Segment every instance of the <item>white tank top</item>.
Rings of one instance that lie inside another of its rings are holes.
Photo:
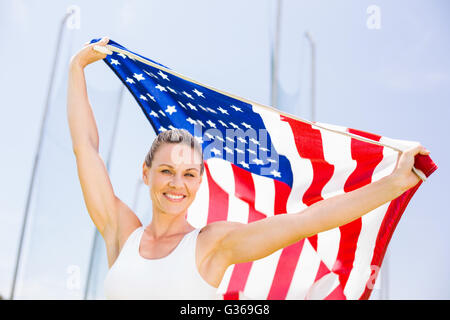
[[[201,277],[196,267],[195,256],[196,242],[200,229],[196,229],[185,235],[175,249],[166,257],[159,259],[145,259],[139,253],[139,247],[145,228],[141,226],[131,233],[115,262],[109,270],[104,281],[104,290],[106,299],[118,299],[149,300],[163,299],[178,300],[190,300],[201,299],[205,300],[220,299],[215,289]]]

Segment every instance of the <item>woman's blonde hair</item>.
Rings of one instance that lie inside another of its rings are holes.
[[[170,129],[172,130],[167,130],[160,133],[158,135],[153,142],[151,147],[145,158],[146,166],[150,168],[152,163],[152,160],[157,150],[163,145],[167,143],[175,144],[180,143],[189,146],[200,155],[201,159],[201,167],[200,174],[203,174],[204,169],[203,156],[202,148],[198,141],[185,129]]]

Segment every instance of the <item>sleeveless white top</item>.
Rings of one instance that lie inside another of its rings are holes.
[[[209,284],[200,276],[195,263],[195,256],[196,242],[200,229],[196,229],[185,235],[175,249],[166,257],[159,259],[145,259],[139,253],[139,246],[145,229],[142,225],[130,234],[116,260],[108,272],[104,281],[104,290],[106,299],[143,300],[168,299],[173,300],[192,300],[201,299],[206,300],[219,299],[216,289]]]

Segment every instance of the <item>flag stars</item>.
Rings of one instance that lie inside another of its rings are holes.
[[[196,96],[200,96],[204,98],[206,98],[202,95],[204,94],[196,89],[194,89],[193,92],[194,92],[198,95]]]
[[[197,122],[191,118],[189,117],[185,120],[187,121],[193,125],[197,124]]]
[[[183,105],[185,104],[181,103],[183,102],[177,101],[180,105],[180,106],[186,110],[187,110],[186,106]]]
[[[248,129],[252,128],[251,125],[248,124],[244,122],[241,123],[241,124]]]
[[[140,99],[145,100],[143,101],[147,101],[147,99],[144,95],[140,95]]]
[[[159,84],[154,87],[159,90],[161,91],[159,92],[163,92],[163,91],[167,92],[166,88],[162,86]]]
[[[128,57],[126,55],[122,53],[118,53],[118,55],[124,59]]]
[[[244,168],[249,169],[249,165],[243,161],[239,162],[239,164],[241,164]]]
[[[140,74],[134,73],[133,77],[138,81],[145,80],[145,79],[142,74]]]
[[[134,84],[135,83],[134,80],[128,77],[127,76],[126,82],[129,83]]]
[[[281,176],[280,172],[275,170],[272,170],[270,173],[275,177],[280,178]]]
[[[161,70],[158,72],[158,76],[159,75],[165,80],[170,81],[170,80],[167,75],[168,74],[163,73]]]
[[[229,115],[227,110],[223,109],[222,107],[218,107],[217,110],[219,110],[219,111],[223,113],[221,114],[225,114]]]
[[[195,99],[191,96],[193,95],[191,95],[185,91],[181,92],[189,98],[194,100]]]
[[[161,110],[159,110],[159,113],[165,117],[166,117],[165,113]]]
[[[170,90],[172,93],[177,94],[177,91],[168,86],[165,87]]]
[[[236,111],[244,112],[242,110],[242,109],[233,105],[229,106],[234,109]]]
[[[167,129],[162,126],[158,129],[158,131],[163,132],[163,131],[167,131]]]
[[[153,101],[156,102],[155,98],[153,96],[148,93],[147,92],[147,96]]]
[[[144,69],[143,71],[148,75],[151,77],[152,77],[159,80],[159,79],[156,75],[151,72],[148,72],[148,71]]]
[[[217,114],[217,112],[215,110],[208,107],[206,109],[211,112],[215,114]]]
[[[150,113],[150,115],[154,117],[159,118],[158,114],[156,112],[155,113],[153,109]]]
[[[262,165],[264,162],[261,160],[257,158],[256,158],[252,160],[255,164],[260,165]]]
[[[177,112],[176,107],[174,106],[167,106],[167,109],[165,111],[167,114],[168,112],[170,116],[171,115],[176,112]]]
[[[239,126],[238,126],[232,122],[229,122],[231,126],[232,126],[236,129],[239,129]]]
[[[210,120],[207,121],[207,122],[211,127],[216,128],[216,127],[215,123]]]
[[[233,153],[232,149],[231,149],[226,146],[225,145],[224,149],[227,153],[232,154],[233,154]]]
[[[189,109],[197,111],[197,109],[194,105],[189,102],[186,104],[191,108]]]
[[[111,64],[114,65],[120,65],[119,61],[115,59],[111,59]]]
[[[218,149],[214,147],[214,148],[211,149],[212,153],[213,151],[216,156],[221,155],[221,153]]]
[[[228,128],[228,125],[221,120],[218,120],[219,123],[223,126]]]
[[[200,105],[198,105],[203,111],[208,112],[208,109]]]
[[[203,141],[202,137],[196,136],[193,137],[201,144],[203,143]]]
[[[255,139],[253,138],[248,139],[255,144],[259,145],[259,142]]]
[[[241,137],[238,137],[237,140],[238,140],[242,143],[246,144],[247,143],[245,139]]]

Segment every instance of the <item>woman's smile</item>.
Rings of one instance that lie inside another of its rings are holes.
[[[184,200],[185,197],[186,199],[186,195],[174,193],[165,193],[167,192],[163,193],[163,194],[165,198],[172,202],[180,202]]]

